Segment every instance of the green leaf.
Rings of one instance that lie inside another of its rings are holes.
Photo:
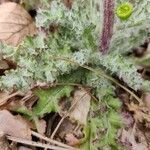
[[[116,138],[117,134],[116,136],[117,132],[117,129],[113,127],[111,128],[109,128],[105,136],[101,139],[101,143],[103,146],[104,147],[108,147],[108,145],[112,148],[113,147],[117,147]],[[118,148],[114,149],[116,150]]]
[[[94,123],[91,122],[89,123],[88,123],[87,127],[84,128],[84,130],[85,138],[83,139],[85,139],[83,144],[83,141],[81,146],[80,144],[80,149],[83,150],[97,150],[96,145],[93,145],[91,139],[92,141],[92,135],[91,134],[93,129],[94,131],[95,132],[97,128],[93,128],[92,125]]]
[[[108,115],[109,121],[111,125],[118,127],[120,127],[121,123],[121,119],[119,115],[118,116],[118,112],[112,111],[110,111]]]
[[[59,112],[60,110],[58,103],[60,99],[61,98],[65,96],[67,96],[68,97],[73,89],[73,87],[69,86],[59,86],[57,87],[56,87],[48,89],[43,89],[39,88],[34,90],[35,96],[36,94],[39,98],[39,99],[36,106],[33,109],[33,111],[34,115],[39,116],[41,117],[47,113],[54,112]]]
[[[107,106],[108,104],[110,108],[111,107],[116,110],[117,109],[119,109],[121,105],[121,101],[118,100],[120,99],[115,98],[111,96],[112,97],[108,97]]]
[[[33,114],[31,110],[28,109],[24,106],[21,107],[14,110],[14,111],[19,113],[23,115],[29,119],[32,119],[33,118]]]
[[[96,45],[95,40],[92,34],[95,29],[95,26],[91,25],[86,28],[85,29],[83,35],[84,41],[85,39],[85,43],[87,46],[88,44],[90,48],[91,47],[93,50],[96,49]]]

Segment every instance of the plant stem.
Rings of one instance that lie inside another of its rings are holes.
[[[143,104],[142,103],[141,99],[137,96],[130,90],[121,84],[115,79],[106,74],[104,71],[99,68],[99,70],[93,69],[93,68],[86,65],[81,65],[73,60],[66,58],[51,56],[50,58],[54,60],[63,60],[72,64],[78,65],[79,66],[90,71],[95,72],[93,73],[97,74],[97,76],[101,77],[101,76],[105,78],[114,83],[123,89],[135,98],[139,103],[139,104]]]
[[[100,51],[104,54],[106,54],[109,48],[110,42],[113,34],[114,18],[114,0],[103,0],[103,6],[104,10],[103,19],[103,26],[101,38],[100,45],[101,43],[100,47]]]

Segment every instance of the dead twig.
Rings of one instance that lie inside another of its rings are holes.
[[[113,83],[114,83],[123,89],[135,98],[139,103],[139,105],[142,105],[142,100],[135,94],[130,90],[123,85],[121,84],[115,79],[108,75],[102,70],[99,68],[99,70],[96,70],[91,67],[90,67],[86,65],[82,65],[77,62],[75,62],[75,61],[65,57],[59,57],[51,56],[50,58],[57,61],[57,60],[61,60],[69,62],[71,64],[73,64],[78,65],[78,66],[88,70],[94,73],[98,76],[101,77],[105,77],[103,78],[107,79]]]
[[[4,105],[9,99],[18,95],[20,96],[24,96],[24,94],[22,92],[18,91],[14,93],[5,98],[0,101],[0,106]]]
[[[54,140],[46,137],[36,132],[32,131],[32,133],[31,131],[32,135],[44,140],[52,144],[54,144],[64,148],[68,148],[70,150],[78,150],[74,148],[65,144]]]
[[[68,111],[62,118],[59,122],[52,134],[51,137],[51,139],[53,139],[60,126],[66,117],[68,117],[70,112],[72,111],[73,108],[74,110],[75,105],[88,93],[86,92],[82,97],[73,104],[72,105]]]
[[[25,139],[15,137],[11,136],[7,136],[9,135],[5,136],[7,137],[7,139],[15,142],[20,143],[27,145],[33,146],[37,147],[50,149],[53,150],[69,150],[71,149],[61,147],[48,144],[44,144],[39,142],[36,142]]]

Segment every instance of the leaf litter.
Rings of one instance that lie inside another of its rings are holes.
[[[1,112],[0,110],[0,130],[5,134],[17,137],[25,138],[26,139],[31,139],[31,131],[27,123],[21,118],[16,116],[16,117],[11,114],[11,113],[6,110],[2,110]]]
[[[0,5],[0,39],[1,41],[11,45],[16,46],[27,36],[32,36],[36,34],[36,28],[35,24],[33,20],[26,10],[21,6],[13,2],[8,2]]]

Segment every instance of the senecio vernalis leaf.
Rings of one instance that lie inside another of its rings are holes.
[[[28,90],[33,83],[41,82],[52,83],[57,80],[60,75],[72,74],[70,72],[75,70],[78,71],[79,67],[63,60],[52,60],[52,57],[65,57],[76,62],[81,65],[90,64],[93,68],[102,67],[112,74],[112,73],[122,80],[131,88],[135,90],[141,89],[143,81],[141,77],[137,72],[137,68],[133,61],[125,54],[132,51],[130,50],[144,41],[150,34],[149,30],[150,18],[149,11],[150,5],[150,1],[139,1],[141,0],[132,1],[132,5],[134,6],[134,12],[125,20],[120,19],[120,18],[114,10],[122,8],[123,4],[129,4],[123,0],[81,0],[83,1],[77,0],[73,1],[72,9],[67,9],[61,0],[53,0],[50,6],[38,10],[36,18],[36,24],[39,29],[44,29],[46,36],[40,33],[37,37],[27,39],[19,46],[19,50],[16,50],[7,46],[0,47],[3,54],[4,58],[9,58],[14,61],[17,62],[18,68],[14,70],[5,71],[5,76],[0,76],[0,86],[2,90],[6,88],[10,89],[15,86],[18,89]],[[49,29],[51,25],[56,26],[56,33],[51,33]],[[90,80],[95,80],[93,75]]]

